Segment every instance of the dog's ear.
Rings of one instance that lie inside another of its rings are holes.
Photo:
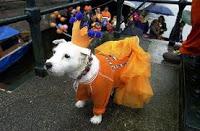
[[[56,45],[62,43],[66,43],[68,42],[64,39],[58,39],[51,42],[54,43]]]
[[[85,56],[89,56],[91,51],[87,49],[83,50],[80,51],[81,55]]]
[[[89,55],[86,54],[81,52],[81,57],[83,58],[85,58]]]
[[[87,59],[87,56],[88,58],[90,54],[90,50],[86,49],[88,50],[83,50],[80,52],[81,56],[81,60],[83,64]]]

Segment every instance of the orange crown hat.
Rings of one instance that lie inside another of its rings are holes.
[[[69,21],[71,23],[73,23],[72,34],[72,40],[71,38],[72,43],[73,43],[82,47],[88,47],[90,43],[91,38],[88,37],[88,28],[89,27],[85,26],[84,27],[80,29],[81,21],[82,17],[83,19],[83,14],[79,12],[74,16],[76,17],[71,17]]]
[[[91,29],[89,31],[88,26],[87,22],[86,21],[83,25],[83,28],[80,29],[81,21],[83,18],[83,14],[81,12],[77,12],[79,13],[76,13],[75,17],[71,17],[69,21],[69,23],[73,23],[72,34],[72,40],[71,38],[72,43],[73,43],[79,46],[84,47],[88,47],[92,38],[97,37],[95,38],[100,38],[102,37],[102,33],[98,31],[95,31]]]

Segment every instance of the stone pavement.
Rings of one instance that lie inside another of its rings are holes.
[[[0,131],[177,131],[179,126],[178,122],[179,104],[178,102],[179,98],[178,90],[179,84],[179,78],[178,74],[179,70],[178,66],[167,64],[162,62],[162,53],[166,51],[167,43],[162,41],[147,41],[145,40],[142,46],[152,54],[152,75],[151,80],[153,89],[155,94],[152,100],[144,107],[146,108],[136,110],[113,104],[111,99],[106,112],[103,117],[103,122],[99,125],[93,125],[89,123],[89,119],[92,115],[92,106],[90,101],[84,109],[78,109],[74,107],[75,100],[74,98],[75,94],[72,88],[72,81],[66,77],[67,76],[58,78],[48,76],[44,78],[32,77],[10,94],[4,92],[0,92]]]

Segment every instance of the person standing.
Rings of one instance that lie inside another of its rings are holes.
[[[100,7],[99,9],[98,7],[95,11],[96,16],[99,22],[101,22],[102,16]]]
[[[200,55],[200,0],[193,0],[192,3],[191,16],[192,14],[191,18],[192,22],[192,29],[186,40],[186,42],[185,40],[180,48],[180,52],[181,54],[192,55]]]
[[[109,22],[111,18],[111,13],[109,12],[109,8],[108,7],[104,7],[106,8],[102,11],[101,15],[102,13],[102,18],[106,18]]]
[[[159,16],[158,21],[160,28],[160,35],[162,35],[166,30],[167,32],[167,26],[166,25],[164,16],[160,15],[162,16]]]
[[[152,21],[150,28],[150,33],[149,37],[155,39],[161,39],[160,32],[160,28],[159,23],[157,19],[156,19]]]

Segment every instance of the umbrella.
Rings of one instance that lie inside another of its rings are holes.
[[[174,16],[173,12],[167,7],[162,5],[153,4],[151,5],[144,9],[144,10],[152,13],[166,15],[170,16]]]
[[[137,8],[143,3],[142,0],[140,1],[142,2],[132,1],[125,0],[123,4],[128,6],[132,8],[136,8],[135,9]],[[149,6],[151,3],[147,2],[139,9],[143,9]],[[116,2],[117,2],[117,0],[113,0]]]
[[[123,4],[128,6],[132,8],[136,8],[136,4],[134,2],[128,1],[124,1],[124,3]]]

